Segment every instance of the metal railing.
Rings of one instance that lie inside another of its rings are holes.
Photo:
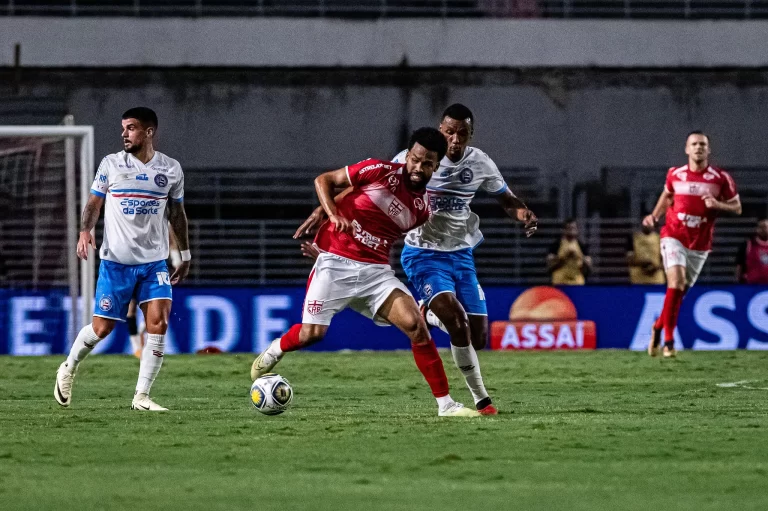
[[[397,17],[516,17],[672,19],[747,19],[768,17],[768,1],[764,0],[354,0],[102,0],[0,0],[0,15],[75,16],[117,16],[150,17],[174,16],[189,17],[218,16],[281,16],[374,18]]]

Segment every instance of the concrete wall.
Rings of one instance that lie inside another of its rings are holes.
[[[414,66],[549,67],[724,67],[768,67],[768,21],[675,21],[456,19],[400,19],[369,21],[263,18],[222,19],[218,18],[182,19],[0,17],[0,66],[13,65],[13,45],[21,43],[23,65],[39,67],[147,67],[210,66],[249,67],[296,66],[345,67],[392,67],[405,61]]]
[[[29,95],[62,97],[78,123],[95,125],[97,156],[120,149],[120,114],[130,106],[147,105],[157,109],[161,123],[157,145],[189,167],[319,166],[333,168],[368,157],[390,157],[401,147],[403,131],[423,125],[436,125],[441,111],[451,102],[460,101],[473,108],[477,118],[475,144],[488,152],[502,166],[536,166],[554,174],[567,170],[576,182],[600,177],[600,167],[627,165],[672,165],[683,161],[684,134],[697,127],[711,133],[716,162],[726,165],[768,165],[768,72],[552,71],[480,71],[464,72],[416,71],[400,74],[372,71],[296,71],[273,74],[244,70],[189,71],[189,76],[170,71],[35,71],[22,74],[21,91]],[[0,84],[8,83],[10,74],[0,72]]]

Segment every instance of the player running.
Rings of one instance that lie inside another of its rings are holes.
[[[412,134],[404,164],[375,160],[368,160],[320,175],[315,181],[315,187],[321,204],[329,219],[318,231],[315,242],[320,251],[308,281],[302,324],[293,325],[281,338],[275,340],[252,363],[251,378],[255,379],[272,370],[285,354],[317,342],[323,338],[333,317],[347,306],[371,318],[382,319],[400,329],[410,339],[415,360],[438,402],[440,416],[475,416],[480,414],[454,401],[449,395],[448,382],[441,359],[413,297],[388,264],[392,244],[410,230],[426,222],[430,215],[425,188],[447,150],[447,143],[441,133],[433,128],[420,128]],[[333,200],[333,189],[352,186],[352,190]]]
[[[688,156],[688,165],[669,168],[664,189],[652,213],[643,218],[643,225],[654,228],[666,213],[666,225],[662,228],[660,242],[667,283],[667,289],[662,312],[652,327],[652,334],[648,349],[649,355],[656,356],[660,349],[662,328],[664,332],[664,343],[662,351],[664,357],[675,357],[674,336],[678,316],[684,295],[697,279],[711,249],[715,221],[721,211],[738,215],[743,211],[733,178],[724,171],[709,164],[710,147],[708,136],[699,130],[688,134],[685,151]]]
[[[130,300],[135,297],[144,315],[148,334],[141,358],[139,376],[131,409],[146,411],[166,411],[149,397],[151,387],[162,365],[165,345],[165,338],[172,301],[172,286],[183,280],[189,272],[191,258],[188,239],[187,219],[183,204],[183,172],[178,162],[153,149],[153,140],[158,124],[157,116],[150,108],[138,107],[129,110],[122,115],[123,151],[107,156],[102,160],[91,188],[91,194],[83,212],[77,254],[82,259],[87,259],[89,245],[96,248],[92,230],[97,222],[101,207],[105,203],[105,215],[103,241],[99,252],[101,260],[95,298],[93,322],[82,329],[73,344],[68,357],[59,367],[53,396],[61,406],[70,406],[73,382],[79,365],[103,338],[112,331],[117,321],[125,321]],[[168,239],[168,222],[174,231],[183,261],[170,278],[166,263],[169,254]]]

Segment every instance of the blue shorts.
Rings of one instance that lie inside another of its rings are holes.
[[[94,304],[94,316],[121,321],[125,321],[131,299],[136,298],[139,304],[158,299],[172,299],[172,290],[167,266],[164,260],[151,263],[135,265],[125,265],[112,261],[102,260],[100,264]]]
[[[467,314],[478,315],[487,315],[485,296],[478,281],[471,248],[450,252],[446,252],[416,248],[405,245],[401,255],[401,264],[410,282],[416,289],[422,300],[427,304],[437,295],[446,292],[452,292],[464,308]]]

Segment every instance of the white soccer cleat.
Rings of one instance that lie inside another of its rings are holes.
[[[56,377],[54,396],[59,405],[67,408],[71,402],[71,398],[72,388],[75,376],[75,373],[70,373],[68,367],[66,360],[59,367]]]
[[[147,411],[168,411],[168,409],[161,406],[156,403],[146,394],[136,394],[133,399],[131,407],[132,410]]]
[[[276,343],[280,343],[280,337],[272,341],[269,347],[256,358],[252,364],[250,375],[252,381],[254,381],[265,374],[270,373],[274,366],[279,362],[282,357],[275,356],[270,351],[270,347]]]
[[[444,409],[439,410],[438,416],[443,417],[478,417],[482,415],[478,411],[470,409],[466,407],[461,403],[454,402],[448,406]]]

